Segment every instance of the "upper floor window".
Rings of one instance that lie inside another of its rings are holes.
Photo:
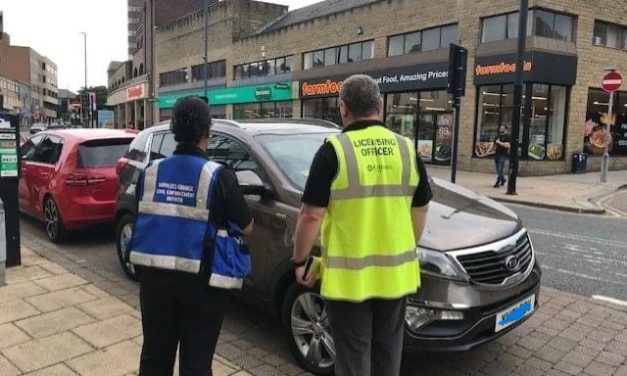
[[[597,20],[595,20],[593,36],[593,45],[627,50],[627,26],[622,26],[617,24],[613,24]]]
[[[573,16],[562,14],[540,9],[533,9],[528,11],[527,26],[527,35],[536,35],[560,40],[569,41],[573,41]],[[482,19],[481,38],[482,43],[507,39],[517,38],[518,34],[518,29],[519,11],[506,14],[498,15]]]
[[[178,84],[187,83],[188,79],[187,69],[183,68],[175,71],[165,72],[160,74],[160,85],[161,87],[174,85]]]
[[[287,73],[293,71],[293,56],[285,56],[283,57],[275,58],[249,63],[242,64],[234,66],[234,79],[246,79],[252,77],[264,76]]]
[[[304,54],[304,62],[303,66],[305,70],[323,66],[328,66],[353,62],[371,59],[374,57],[374,48],[373,41],[371,40],[345,45],[339,46],[308,52]]]
[[[211,79],[224,78],[226,70],[226,60],[220,60],[222,61],[212,62],[207,64],[207,79]],[[204,80],[204,64],[192,66],[192,82]]]
[[[388,56],[396,56],[413,52],[424,51],[442,48],[448,48],[450,44],[458,42],[458,28],[457,24],[444,26],[392,36],[388,38]]]

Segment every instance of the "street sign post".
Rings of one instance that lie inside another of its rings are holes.
[[[451,182],[456,183],[457,160],[459,136],[460,110],[460,97],[465,96],[465,89],[468,49],[455,44],[450,44],[449,57],[448,84],[447,92],[453,95],[453,105],[455,112],[455,121],[453,133],[451,167]]]
[[[602,86],[603,90],[609,93],[608,114],[608,121],[606,125],[605,144],[604,153],[602,159],[602,164],[600,180],[602,182],[607,182],[607,174],[609,167],[609,145],[611,138],[611,127],[613,116],[613,106],[614,92],[620,88],[622,84],[622,76],[617,72],[612,70],[604,76],[602,82]]]

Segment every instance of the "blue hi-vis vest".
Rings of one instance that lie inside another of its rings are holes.
[[[248,271],[241,272],[230,262],[233,257],[223,257],[221,248],[226,244],[242,241],[236,236],[230,237],[232,232],[225,229],[218,230],[209,220],[209,212],[219,173],[223,166],[199,157],[187,155],[175,155],[166,159],[156,161],[144,171],[143,178],[139,180],[141,197],[139,203],[138,214],[130,244],[130,262],[136,265],[201,274],[211,274],[209,281],[210,286],[225,288],[241,288],[244,276],[251,270],[248,262]],[[213,259],[212,265],[203,265],[209,258]],[[207,241],[211,241],[211,249],[207,248]],[[207,256],[207,252],[214,253]]]

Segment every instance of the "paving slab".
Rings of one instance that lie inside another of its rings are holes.
[[[45,368],[41,370],[26,374],[23,376],[77,376],[79,375],[70,369],[70,368],[63,364],[58,364],[53,366]]]
[[[38,309],[44,312],[48,312],[60,309],[66,307],[80,304],[92,300],[96,299],[96,297],[79,288],[72,288],[64,290],[50,292],[26,299],[26,301]]]
[[[68,332],[65,332],[43,338],[37,339],[3,350],[2,353],[8,360],[23,372],[29,372],[41,369],[67,360],[86,353],[90,352],[94,349],[74,334]]]
[[[94,352],[89,353],[66,362],[68,366],[82,376],[99,376],[103,375],[112,376],[122,376],[137,370],[140,358],[141,348],[131,341],[125,341]]]
[[[92,317],[74,307],[69,307],[52,312],[44,313],[40,315],[16,322],[15,324],[31,336],[37,338],[45,337],[57,333],[65,331],[90,323],[94,321]]]
[[[13,268],[8,268],[6,271],[6,278],[14,283],[25,281],[35,280],[40,278],[52,276],[53,274],[38,265],[34,265],[32,266],[20,266]]]
[[[0,324],[11,322],[36,315],[40,313],[40,311],[36,309],[31,305],[24,301],[18,300],[19,301],[14,301],[3,304],[0,304]]]
[[[0,350],[25,342],[31,339],[25,332],[21,330],[15,325],[10,323],[0,325]]]
[[[32,296],[38,295],[46,292],[46,290],[30,281],[20,282],[15,282],[7,275],[7,285],[3,286],[0,290],[0,304],[5,304],[15,300],[21,299]],[[12,270],[10,268],[6,270]]]
[[[80,304],[78,307],[85,312],[98,319],[102,319],[119,315],[126,314],[139,318],[140,316],[139,312],[128,305],[122,302],[118,299],[112,296],[107,296],[105,297]]]
[[[86,280],[73,274],[60,274],[45,278],[41,278],[33,282],[50,291],[55,291],[88,284]]]
[[[140,336],[142,333],[141,321],[133,317],[126,315],[121,315],[79,327],[72,330],[73,332],[96,348],[102,348],[120,342]]]
[[[0,375],[7,376],[15,376],[20,375],[20,371],[13,365],[7,359],[0,355]]]

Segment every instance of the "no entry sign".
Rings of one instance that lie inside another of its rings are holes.
[[[617,72],[608,72],[604,77],[602,81],[602,87],[604,91],[609,92],[613,92],[617,90],[621,87],[622,81],[622,76]]]

